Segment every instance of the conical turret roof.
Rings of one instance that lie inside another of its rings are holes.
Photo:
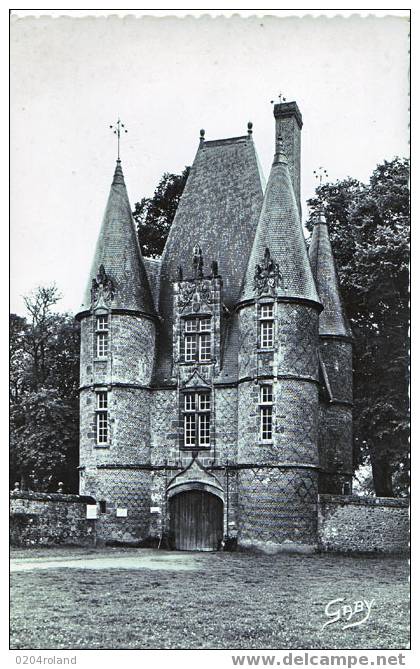
[[[80,312],[91,309],[92,291],[92,282],[99,274],[104,272],[107,280],[112,281],[112,300],[110,304],[112,310],[119,309],[145,313],[151,315],[155,315],[150,288],[139,245],[120,161],[118,159],[108,199],[84,296]]]
[[[340,292],[338,276],[332,250],[328,227],[324,214],[320,212],[313,230],[309,253],[309,257],[319,296],[324,308],[319,319],[319,335],[329,335],[351,337],[351,330],[345,312]]]
[[[253,299],[264,293],[265,289],[259,290],[258,285],[264,285],[264,278],[271,274],[271,287],[267,293],[279,297],[305,299],[320,303],[310,266],[298,209],[292,184],[286,156],[280,138],[277,143],[277,148],[266,190],[252,250],[249,260],[241,300]]]

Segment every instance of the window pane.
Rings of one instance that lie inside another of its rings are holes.
[[[210,394],[208,393],[201,393],[198,395],[199,403],[199,410],[202,411],[209,411],[210,409]]]
[[[272,347],[274,343],[274,339],[273,335],[274,329],[273,321],[261,321],[261,348]]]
[[[261,392],[260,399],[261,403],[269,403],[271,404],[273,400],[273,396],[272,385],[262,385],[261,388]]]
[[[185,335],[185,361],[189,362],[196,360],[196,350],[197,348],[196,335]]]
[[[260,317],[262,318],[266,318],[270,319],[273,318],[273,304],[266,304],[268,305],[263,305],[261,306]]]
[[[102,391],[97,393],[97,409],[101,409],[103,410],[107,409],[107,393],[106,391]]]
[[[108,330],[108,315],[101,315],[97,317],[97,330]]]
[[[102,444],[107,443],[108,437],[108,422],[107,413],[108,412],[104,411],[97,414],[97,443]]]
[[[272,406],[264,406],[260,408],[261,420],[261,440],[272,440]]]
[[[201,334],[199,338],[199,361],[209,361],[211,358],[211,334]]]
[[[188,319],[186,320],[185,321],[185,332],[195,332],[197,328],[197,326],[196,319]]]
[[[194,411],[195,409],[195,394],[193,393],[186,393],[184,399],[185,412],[186,411]]]
[[[184,444],[187,446],[195,446],[195,414],[185,414],[184,419]]]
[[[200,331],[210,331],[211,327],[211,318],[209,317],[205,317],[200,319],[199,326]]]
[[[97,357],[106,357],[108,353],[108,333],[106,332],[102,332],[97,334]]]
[[[199,428],[199,444],[205,446],[210,445],[210,414],[199,414],[198,418]]]

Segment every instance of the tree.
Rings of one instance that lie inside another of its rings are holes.
[[[10,442],[11,448],[10,467],[11,483],[17,480],[26,485],[43,490],[56,490],[58,481],[64,481],[66,491],[77,491],[78,433],[79,325],[70,314],[58,314],[53,309],[60,297],[55,286],[40,288],[25,299],[29,319],[12,314],[10,318],[10,396],[11,400],[10,421]]]
[[[57,389],[43,388],[26,394],[21,403],[13,407],[12,416],[13,426],[11,444],[11,466],[14,476],[13,480],[18,480],[37,489],[56,491],[59,480],[63,482],[67,491],[77,491],[78,440],[78,422],[74,404],[68,399],[63,398]]]
[[[322,205],[329,225],[332,245],[337,264],[344,302],[352,327],[354,339],[354,396],[355,462],[356,466],[370,459],[376,495],[383,496],[406,493],[408,486],[409,456],[408,446],[409,420],[408,380],[409,260],[409,193],[408,186],[409,168],[407,159],[396,158],[392,161],[385,161],[375,169],[368,184],[363,184],[354,179],[323,185],[317,188],[316,197],[307,202],[311,210],[307,228],[312,229],[317,209]]]
[[[15,314],[11,314],[9,322],[10,346],[9,384],[9,395],[11,404],[18,403],[22,394],[25,390],[26,384],[26,364],[24,346],[24,342],[26,331],[26,320]]]
[[[26,335],[24,339],[24,349],[32,359],[32,382],[35,389],[44,383],[48,372],[46,361],[46,354],[49,342],[53,332],[52,325],[54,316],[51,310],[61,297],[55,285],[47,287],[40,287],[32,294],[24,298],[25,305],[30,317],[29,323],[26,328]]]
[[[182,194],[191,168],[186,167],[181,175],[166,173],[161,178],[152,198],[142,198],[140,202],[135,203],[133,217],[136,222],[139,241],[143,255],[151,257],[155,257],[162,254],[167,237],[174,218],[179,201]]]

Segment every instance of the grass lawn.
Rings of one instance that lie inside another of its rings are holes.
[[[270,556],[241,553],[195,554],[196,568],[186,571],[138,569],[53,569],[21,572],[11,574],[11,648],[16,649],[212,649],[370,649],[403,649],[408,648],[409,594],[407,561],[399,558],[355,557],[325,555],[303,556],[282,555]],[[342,624],[334,623],[321,632],[322,624],[327,621],[324,611],[327,602],[340,597],[348,604],[361,599],[375,600],[369,621],[360,626],[342,631]],[[26,558],[93,555],[112,556],[111,548],[88,552],[81,549],[16,551],[13,556]],[[119,554],[141,555],[137,549],[129,549]]]

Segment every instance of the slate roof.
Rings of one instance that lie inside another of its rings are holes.
[[[112,303],[112,309],[122,309],[156,315],[148,279],[141,254],[121,166],[118,160],[116,167],[92,263],[80,312],[89,311],[91,304],[91,292],[92,280],[98,274],[99,266],[103,264],[107,275],[112,279],[115,289],[115,294]]]
[[[149,281],[150,286],[153,298],[156,311],[158,310],[159,298],[160,276],[161,258],[155,258],[143,257],[143,261]]]
[[[324,215],[320,212],[318,220],[314,227],[309,252],[309,257],[319,296],[324,308],[319,319],[319,329],[320,335],[330,335],[352,337],[350,326],[346,316],[340,292],[338,276],[330,240],[328,228]]]
[[[157,383],[170,379],[172,369],[173,282],[176,278],[178,266],[182,264],[185,278],[192,275],[192,259],[194,246],[198,245],[202,249],[204,265],[203,270],[205,276],[211,274],[211,262],[217,259],[223,283],[223,298],[226,306],[231,310],[238,299],[262,204],[263,194],[259,167],[252,136],[244,136],[213,141],[202,141],[197,152],[166,243],[161,263],[159,313],[163,320],[159,335],[156,371]]]
[[[249,261],[244,284],[242,299],[255,299],[254,278],[256,265],[261,263],[264,257],[265,249],[269,249],[272,259],[278,262],[283,284],[277,287],[277,296],[301,298],[319,302],[318,296],[306,249],[301,222],[289,171],[286,155],[278,144],[266,190],[253,246]]]

